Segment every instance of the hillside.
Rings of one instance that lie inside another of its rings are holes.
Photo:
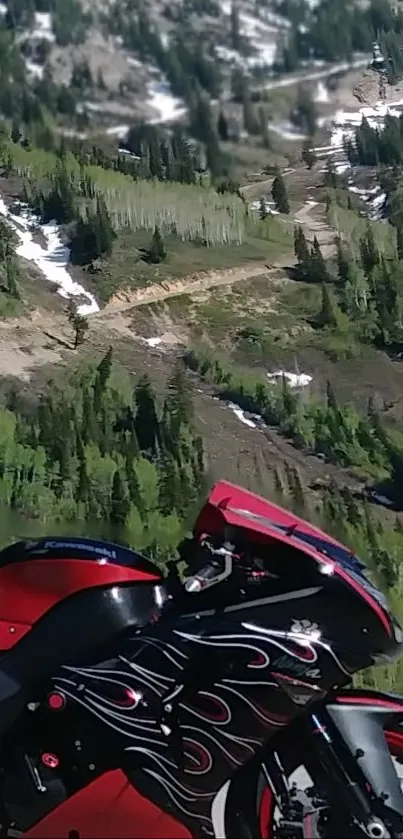
[[[402,121],[403,71],[398,43],[403,24],[400,9],[393,11],[386,0],[300,3],[289,0],[231,4],[200,0],[144,5],[133,0],[118,4],[21,0],[0,7],[0,108],[3,122],[0,138],[0,477],[2,538],[53,531],[107,536],[149,549],[162,563],[172,553],[211,480],[221,477],[240,482],[321,523],[363,556],[399,600],[401,596],[403,421],[402,407],[403,299]]]

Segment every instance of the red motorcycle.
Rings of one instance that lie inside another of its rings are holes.
[[[262,498],[221,481],[213,489],[180,553],[189,567],[182,583],[173,564],[165,578],[154,564],[128,548],[89,539],[52,538],[13,544],[0,553],[0,835],[43,839],[113,837],[165,839],[227,839],[369,836],[373,839],[403,836],[403,795],[399,776],[403,753],[403,698],[350,688],[353,673],[380,662],[389,662],[401,653],[403,635],[382,594],[374,586],[358,558],[323,532]]]

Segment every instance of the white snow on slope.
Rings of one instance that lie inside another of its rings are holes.
[[[269,130],[286,140],[291,141],[301,142],[307,139],[307,135],[302,133],[298,128],[289,121],[284,121],[279,123],[275,123],[269,122],[268,125]]]
[[[313,380],[313,377],[307,374],[302,374],[292,373],[281,370],[273,373],[266,373],[267,377],[270,384],[280,383],[284,379],[291,388],[300,388],[308,386]],[[244,410],[238,404],[228,401],[227,406],[234,414],[241,423],[250,428],[262,430],[268,427],[261,416]]]
[[[329,93],[327,88],[324,84],[323,81],[319,80],[317,86],[314,99],[316,103],[321,104],[327,104],[329,101]]]
[[[275,60],[278,40],[280,30],[287,28],[290,24],[286,19],[279,16],[267,13],[265,21],[246,12],[240,11],[239,16],[239,22],[241,34],[248,40],[255,51],[257,55],[246,57],[242,57],[242,62],[246,68],[251,68],[261,66],[272,66]],[[231,14],[231,4],[230,0],[223,0],[221,7],[223,13],[228,16]],[[240,56],[234,54],[238,57],[230,56],[236,63],[240,63]],[[221,52],[222,58],[225,55]],[[231,51],[227,51],[229,55]]]
[[[275,207],[274,202],[268,199],[264,199],[265,203],[265,209],[266,213],[273,215],[280,215],[279,211]],[[249,211],[256,213],[261,213],[261,200],[254,200],[249,206]]]
[[[30,34],[35,38],[47,40],[50,42],[55,42],[55,36],[53,31],[52,18],[51,14],[47,12],[35,12],[35,21],[33,30]]]
[[[66,299],[78,297],[87,301],[76,306],[78,314],[85,316],[98,312],[99,308],[94,296],[73,280],[67,269],[70,257],[69,249],[61,242],[59,227],[54,223],[39,226],[46,241],[46,248],[33,241],[33,235],[30,228],[38,222],[37,218],[25,208],[22,208],[20,215],[13,215],[6,206],[4,200],[0,198],[0,215],[5,217],[15,232],[20,242],[16,249],[16,254],[35,264],[47,280],[57,286],[57,293]]]
[[[337,174],[344,174],[350,171],[352,167],[344,150],[345,142],[354,139],[356,130],[361,124],[363,119],[367,120],[370,126],[379,130],[383,129],[386,115],[398,117],[402,114],[403,100],[388,104],[379,100],[374,107],[365,106],[354,112],[344,111],[337,111],[331,125],[330,144],[315,149],[316,154],[325,160],[331,159]],[[382,192],[379,185],[365,190],[356,186],[351,173],[348,182],[348,189],[366,202],[369,208],[368,214],[370,218],[377,219],[382,218],[382,211],[385,204],[386,194]],[[322,171],[326,172],[326,166]]]
[[[144,339],[147,344],[152,348],[154,348],[158,346],[162,343],[162,338],[160,337],[154,337],[150,338],[146,338]]]
[[[150,121],[151,124],[167,122],[178,119],[186,113],[186,108],[181,100],[173,96],[170,86],[167,82],[162,81],[160,82],[153,82],[148,85],[148,103],[154,110],[158,112],[158,116]]]
[[[313,377],[307,374],[298,374],[280,370],[272,373],[266,373],[267,377],[270,383],[280,382],[284,379],[288,385],[292,388],[306,387],[313,381]]]
[[[228,403],[228,408],[233,411],[234,415],[245,425],[250,428],[257,428],[256,423],[245,415],[245,411],[235,404],[236,403]]]

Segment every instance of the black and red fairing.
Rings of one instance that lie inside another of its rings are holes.
[[[240,528],[250,542],[287,544],[313,558],[320,566],[323,573],[332,576],[336,576],[354,590],[371,609],[381,627],[385,637],[385,651],[391,653],[394,645],[398,648],[402,640],[402,633],[391,612],[385,597],[371,582],[367,575],[365,566],[351,551],[321,530],[290,512],[249,491],[225,481],[220,481],[213,488],[195,523],[194,536],[199,540],[205,533],[224,536],[226,528]]]
[[[60,602],[81,592],[98,589],[103,590],[109,587],[142,584],[156,585],[163,579],[160,570],[144,557],[129,549],[101,541],[82,538],[52,538],[29,541],[19,541],[0,551],[0,650],[10,649],[27,634],[34,624]]]

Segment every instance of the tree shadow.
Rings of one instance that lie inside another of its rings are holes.
[[[44,334],[50,339],[58,344],[64,348],[68,349],[70,350],[74,348],[72,344],[45,330],[44,329]]]

